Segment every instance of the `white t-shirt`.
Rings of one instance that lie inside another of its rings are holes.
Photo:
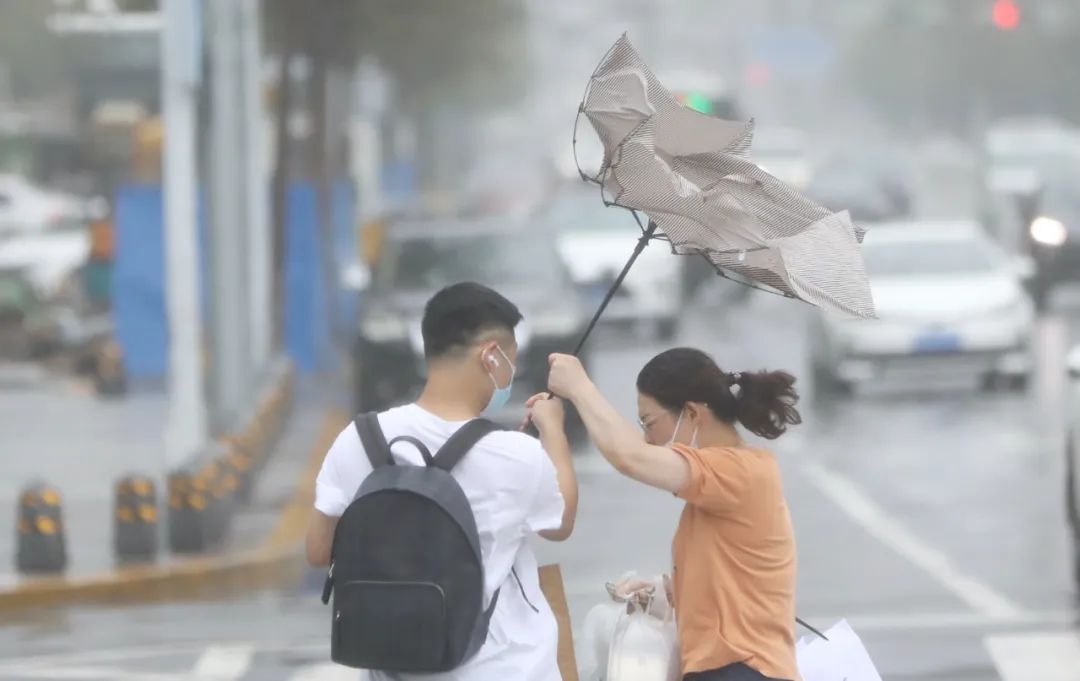
[[[537,561],[527,541],[531,533],[560,528],[564,506],[553,463],[537,440],[517,431],[497,431],[486,436],[450,471],[468,498],[477,523],[485,576],[485,609],[497,588],[502,588],[489,627],[489,636],[480,651],[464,665],[448,673],[416,675],[370,673],[373,680],[414,678],[424,681],[503,681],[510,678],[525,681],[560,681],[557,665],[558,625],[539,587]],[[341,432],[327,454],[317,480],[315,508],[329,517],[340,517],[372,469],[354,425],[350,424]],[[448,422],[411,403],[379,414],[379,421],[387,441],[403,434],[420,439],[433,455],[464,422]],[[394,446],[395,462],[422,465],[424,459],[413,445],[402,441]],[[511,574],[512,567],[521,581],[521,589]]]

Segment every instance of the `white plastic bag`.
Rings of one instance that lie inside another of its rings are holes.
[[[842,620],[824,633],[827,641],[817,637],[801,640],[796,647],[797,662],[802,681],[834,681],[841,679],[848,681],[882,681],[867,651],[859,638],[846,620]]]
[[[634,572],[628,572],[616,581],[607,583],[606,588],[611,601],[594,606],[587,614],[584,625],[585,648],[593,657],[589,678],[604,681],[666,681],[679,678],[680,662],[673,607],[668,598],[670,584],[664,575],[644,580]]]
[[[622,614],[616,627],[609,654],[606,681],[678,681],[680,674],[680,659],[676,625],[671,615],[662,620],[650,614],[647,607],[633,601],[629,606],[631,612]]]

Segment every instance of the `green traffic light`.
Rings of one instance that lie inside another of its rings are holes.
[[[712,113],[712,102],[705,96],[700,93],[691,93],[686,96],[685,105],[689,108],[699,112],[708,115]]]

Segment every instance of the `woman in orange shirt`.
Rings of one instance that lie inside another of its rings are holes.
[[[735,424],[763,438],[774,439],[784,433],[788,425],[800,423],[793,377],[785,372],[725,373],[703,351],[676,347],[652,358],[637,376],[640,429],[619,415],[593,384],[576,358],[566,355],[550,356],[549,390],[575,404],[600,452],[623,475],[675,494],[686,502],[673,542],[673,593],[684,678],[696,681],[736,681],[770,679],[799,681],[795,655],[795,610],[796,552],[793,532],[783,492],[779,467],[771,452],[745,443]]]

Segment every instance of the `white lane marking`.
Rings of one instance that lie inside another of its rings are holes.
[[[1003,681],[1080,681],[1080,632],[1039,633],[991,636],[984,639],[986,647]]]
[[[812,483],[874,537],[923,570],[973,608],[985,616],[1000,619],[1016,619],[1023,616],[1023,610],[1009,599],[960,569],[942,552],[926,543],[889,515],[850,480],[815,463],[808,463],[802,468]]]
[[[302,667],[289,677],[289,681],[366,681],[370,678],[366,672],[330,663],[321,663]]]
[[[14,675],[25,678],[38,678],[50,681],[191,681],[191,677],[185,673],[166,673],[139,671],[131,671],[110,667],[72,667],[70,668],[50,668],[19,670],[14,670]]]
[[[199,681],[236,681],[245,675],[250,667],[254,653],[254,647],[246,644],[225,646],[217,645],[207,647],[196,664],[193,673],[195,678]]]
[[[1017,625],[1068,627],[1076,623],[1076,613],[1069,611],[1054,612],[1050,611],[1024,613],[1016,618],[1004,619],[970,611],[955,612],[895,613],[873,613],[861,615],[815,614],[804,615],[802,619],[819,628],[846,618],[856,631],[879,631],[894,632],[924,630],[968,629],[989,630],[1006,628],[1015,629]]]
[[[143,659],[159,655],[194,654],[204,649],[205,644],[154,645],[141,647],[67,653],[41,654],[12,658],[0,658],[0,671],[12,673],[17,670],[22,673],[29,669],[59,664],[75,665],[108,662],[123,662]]]

